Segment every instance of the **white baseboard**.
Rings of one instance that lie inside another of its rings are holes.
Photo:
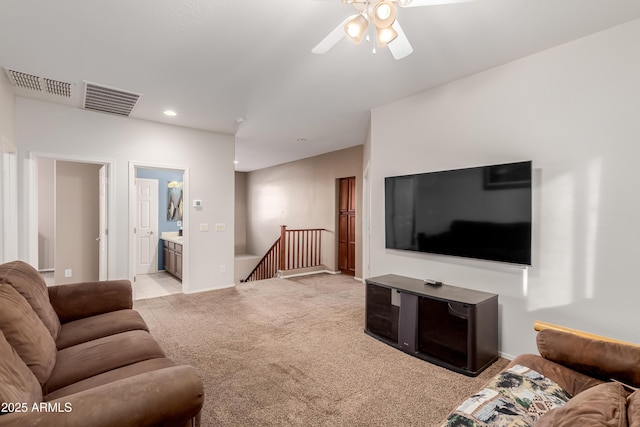
[[[218,286],[205,288],[201,289],[193,290],[189,290],[185,292],[182,293],[186,294],[194,294],[218,290],[227,289],[235,287],[236,285],[235,283],[231,283],[233,284]]]
[[[511,360],[515,359],[516,356],[502,352],[499,352],[499,356],[506,359],[511,361]]]
[[[304,276],[322,273],[331,274],[341,274],[341,272],[339,271],[333,271],[326,269],[319,269],[321,270],[305,271],[306,272],[293,273],[280,276],[280,278],[286,279],[287,278]]]

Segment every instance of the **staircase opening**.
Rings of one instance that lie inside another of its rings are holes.
[[[268,279],[285,275],[297,271],[303,271],[310,268],[322,266],[322,246],[321,242],[322,232],[326,230],[320,228],[310,229],[287,229],[287,225],[282,225],[281,230],[280,237],[276,240],[257,265],[243,282]]]

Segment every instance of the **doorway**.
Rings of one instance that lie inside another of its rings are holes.
[[[108,232],[109,226],[113,221],[112,203],[113,193],[108,183],[112,165],[111,161],[32,153],[27,162],[29,173],[29,227],[28,246],[29,262],[45,274],[48,284],[60,284],[104,280],[114,276],[110,270],[114,268],[111,238]]]
[[[130,199],[129,210],[131,227],[130,232],[130,270],[135,300],[186,292],[188,288],[188,239],[185,225],[188,224],[188,212],[181,204],[179,214],[176,209],[169,209],[173,200],[176,186],[180,188],[186,201],[188,186],[188,168],[174,165],[165,165],[130,162]],[[181,241],[182,281],[166,267],[164,247],[167,239],[172,241],[179,236]]]
[[[356,244],[356,177],[348,177],[338,179],[338,268],[341,273],[355,276]]]

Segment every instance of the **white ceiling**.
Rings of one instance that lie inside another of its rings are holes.
[[[325,55],[312,54],[311,49],[355,9],[337,0],[1,0],[0,5],[0,66],[73,84],[78,94],[70,103],[80,108],[83,80],[143,94],[131,117],[236,135],[236,170],[249,171],[364,143],[371,109],[459,78],[473,74],[640,17],[640,0],[479,0],[469,3],[400,9],[397,16],[414,49],[414,54],[396,62],[385,48],[372,55],[368,44],[355,45],[345,39]],[[171,119],[162,114],[169,107],[179,114]],[[41,96],[26,90],[16,90],[18,96]]]

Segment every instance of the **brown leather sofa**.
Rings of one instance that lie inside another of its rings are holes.
[[[469,398],[451,413],[443,423],[443,427],[478,425],[489,426],[533,426],[539,427],[562,426],[597,426],[640,427],[640,359],[640,346],[544,322],[536,322],[538,355],[528,354],[518,356],[480,391]]]
[[[0,264],[0,426],[198,426],[204,397],[203,382],[194,367],[176,366],[165,354],[150,334],[147,325],[133,306],[131,283],[125,280],[82,283],[48,287],[40,274],[30,265],[20,261]]]

